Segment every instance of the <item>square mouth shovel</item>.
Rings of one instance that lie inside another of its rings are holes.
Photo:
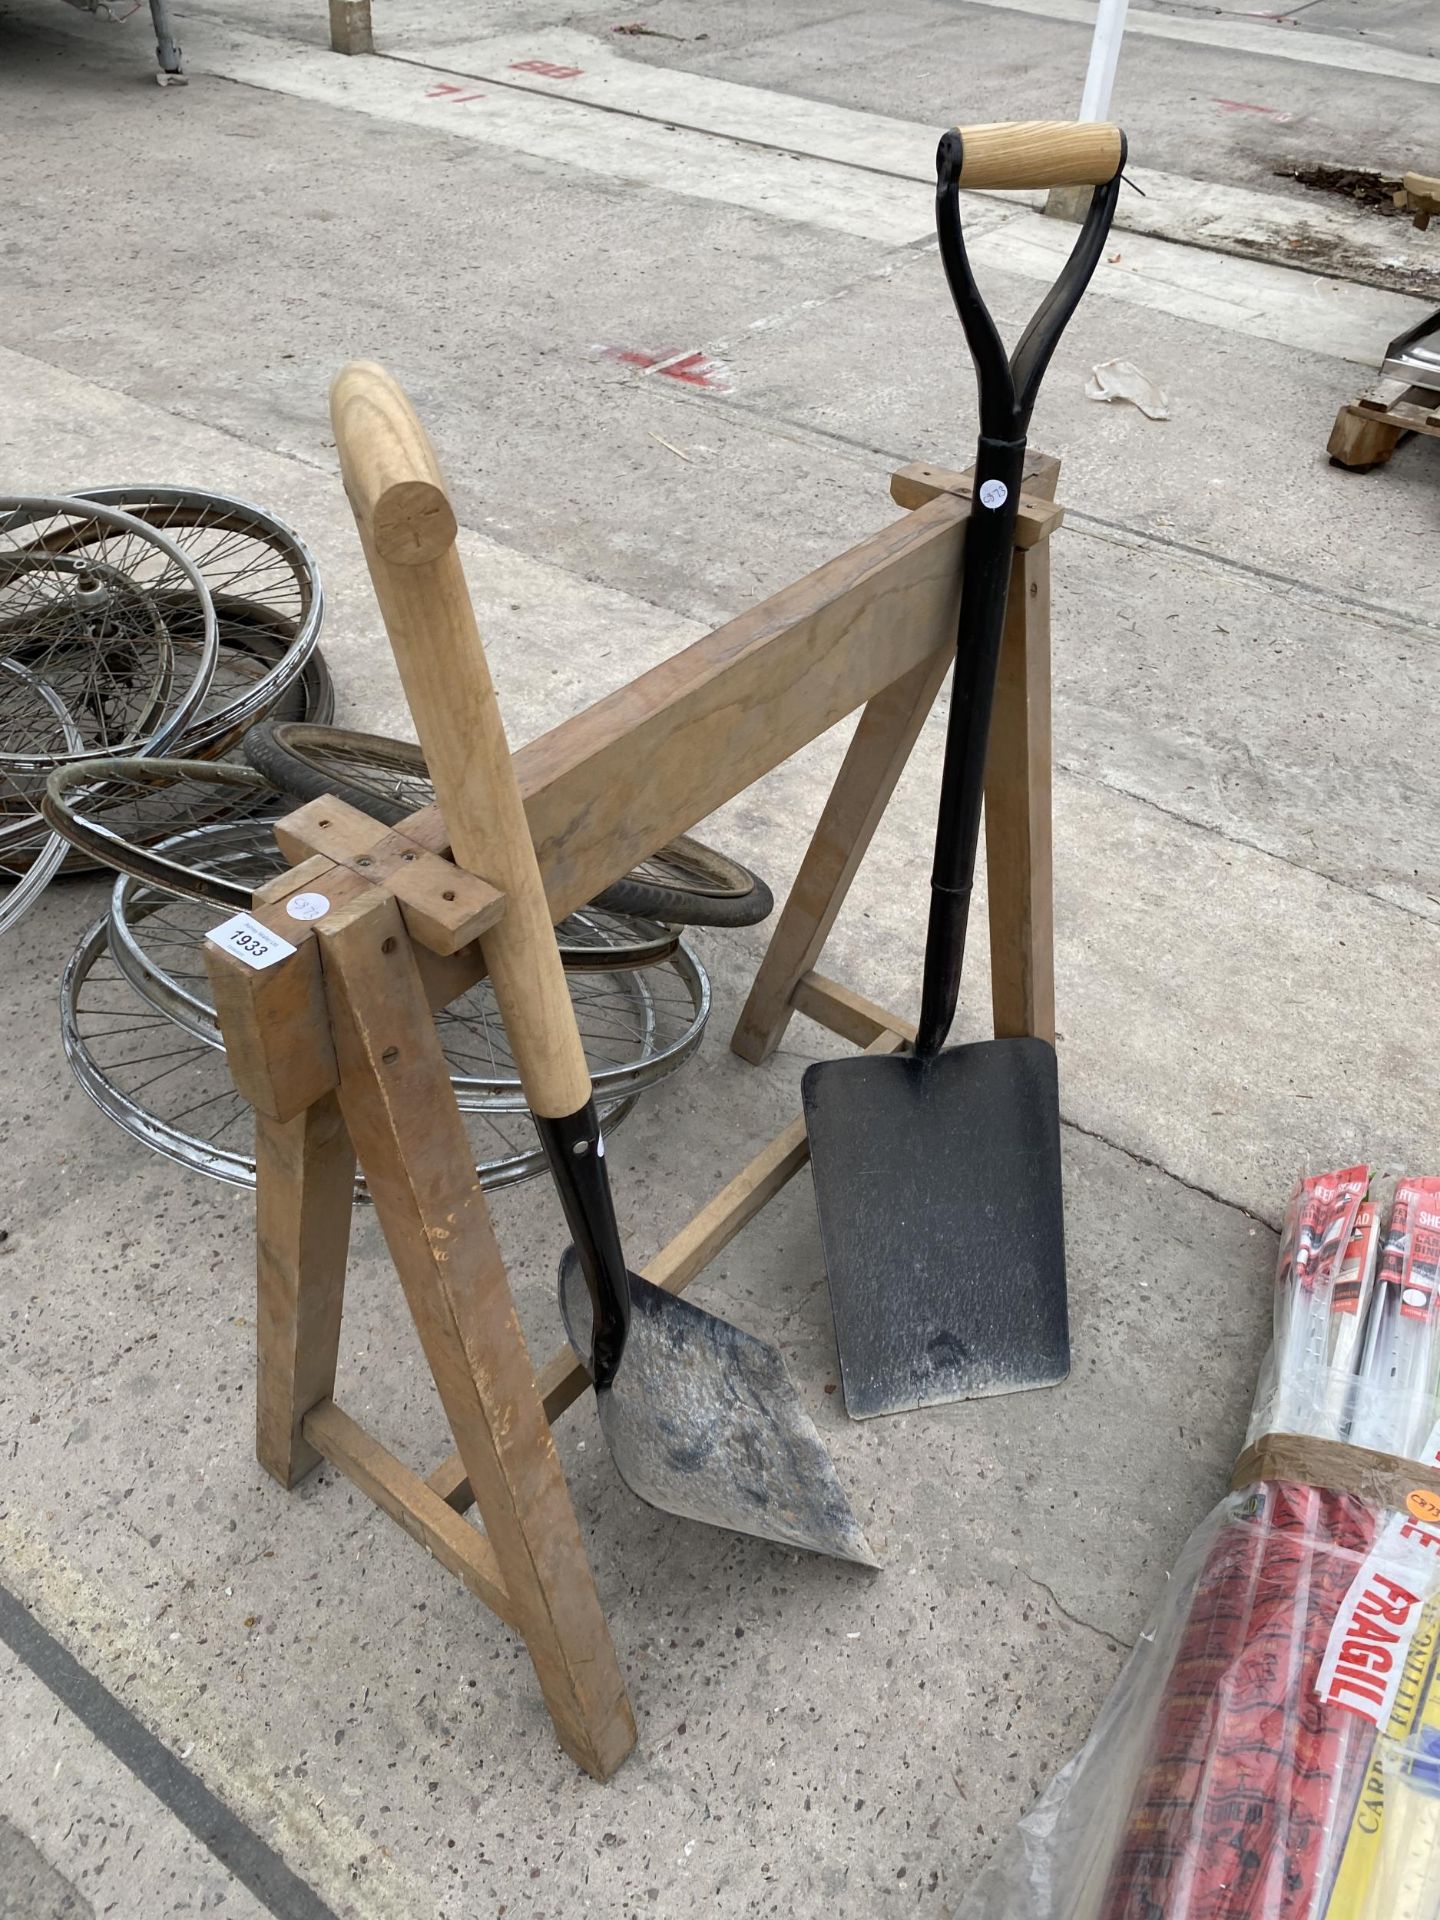
[[[981,818],[986,752],[1002,641],[1028,424],[1046,365],[1098,262],[1113,215],[1126,151],[1124,135],[1114,126],[1028,124],[955,129],[942,137],[937,156],[937,226],[942,262],[976,370],[980,419],[972,511],[966,530],[956,652],[936,837],[918,1033],[912,1054],[822,1062],[806,1070],[802,1088],[819,1222],[847,1412],[860,1418],[1060,1382],[1069,1370],[1057,1064],[1052,1046],[1037,1037],[995,1040],[942,1051],[957,1004]],[[959,189],[1085,185],[1096,189],[1070,257],[1008,359],[972,274],[960,226]]]

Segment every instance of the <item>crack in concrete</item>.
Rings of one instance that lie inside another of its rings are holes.
[[[1112,793],[1135,802],[1183,825],[1284,865],[1289,868],[1403,914],[1429,927],[1437,926],[1437,916],[1406,904],[1368,886],[1360,885],[1322,867],[1316,867],[1285,853],[1245,838],[1217,824],[1180,811],[1117,781],[1112,781],[1057,759],[1054,763],[1055,770],[1101,792]]]
[[[1033,1573],[1025,1572],[1024,1577],[1041,1589],[1058,1612],[1068,1621],[1102,1638],[1113,1649],[1119,1647],[1131,1652],[1135,1643],[1073,1612],[1062,1603],[1051,1586]]]
[[[1099,1131],[1062,1114],[1062,1125],[1070,1130],[1107,1147],[1141,1166],[1152,1170],[1185,1189],[1231,1210],[1239,1212],[1244,1218],[1275,1233],[1279,1233],[1281,1221],[1256,1212],[1237,1200],[1229,1198],[1199,1182],[1187,1179],[1151,1156],[1122,1144]]]
[[[1160,551],[1202,567],[1255,580],[1285,591],[1288,597],[1325,610],[1343,609],[1346,615],[1420,639],[1440,639],[1440,622],[1417,617],[1410,609],[1297,578],[1230,554],[1090,512],[1063,501],[1066,525],[1080,535],[1114,544]],[[792,420],[781,414],[770,415],[734,396],[667,386],[663,396],[673,404],[722,408],[727,417],[754,430],[818,447],[830,448],[868,468],[875,460],[888,466],[904,466],[922,455],[883,447],[836,429]],[[935,245],[934,241],[910,243],[915,248]]]

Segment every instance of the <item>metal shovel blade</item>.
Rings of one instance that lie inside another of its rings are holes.
[[[633,1493],[661,1511],[872,1567],[878,1566],[839,1483],[831,1460],[774,1347],[630,1272],[631,1320],[616,1380],[596,1395],[602,1432],[622,1478]],[[562,1314],[571,1345],[582,1360],[590,1353],[591,1303],[578,1258],[571,1247],[561,1260],[559,1289]]]
[[[814,1064],[803,1076],[803,1097],[821,1234],[847,1412],[859,1418],[1060,1383],[1069,1371],[1057,1070],[1054,1050],[1040,1039],[1024,1038],[969,1044],[923,1059],[905,1055],[866,1057]]]

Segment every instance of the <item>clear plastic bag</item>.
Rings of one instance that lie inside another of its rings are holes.
[[[1365,1573],[1390,1515],[1354,1496],[1283,1483],[1264,1483],[1224,1500],[1189,1540],[1157,1612],[1122,1672],[1084,1748],[1047,1787],[958,1911],[965,1920],[1440,1920],[1440,1677],[1436,1676],[1440,1551],[1432,1589],[1390,1625],[1397,1639],[1372,1643],[1398,1660],[1399,1678],[1383,1727],[1316,1693],[1346,1604],[1363,1606]],[[1406,1905],[1385,1904],[1402,1882],[1418,1890]],[[1392,1586],[1381,1590],[1393,1612],[1402,1608]]]
[[[1165,1592],[1080,1753],[1051,1782],[962,1902],[957,1920],[1440,1920],[1440,1495],[1422,1474],[1411,1493],[1401,1457],[1373,1464],[1375,1483],[1399,1488],[1382,1500],[1357,1468],[1363,1495],[1273,1476],[1226,1497],[1189,1539]],[[1435,1273],[1440,1270],[1440,1182],[1400,1182],[1386,1235],[1367,1197],[1368,1169],[1355,1167],[1298,1184],[1287,1220],[1277,1269],[1275,1342],[1258,1389],[1248,1442],[1283,1433],[1292,1458],[1318,1440],[1350,1467],[1362,1458],[1348,1437],[1358,1431],[1404,1435],[1409,1459],[1427,1463],[1435,1429]]]

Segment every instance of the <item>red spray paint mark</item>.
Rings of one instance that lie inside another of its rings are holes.
[[[696,351],[669,349],[655,352],[612,345],[604,345],[594,349],[603,357],[702,389],[721,392],[731,391],[728,371],[723,364]]]
[[[525,72],[556,80],[571,79],[582,76],[583,70],[577,67],[561,65],[538,59],[529,59],[510,63],[510,70]]]
[[[1290,112],[1263,105],[1222,99],[1214,96],[1214,101],[1222,110],[1230,113],[1249,112],[1256,113],[1275,118],[1278,122],[1287,123],[1294,117]]]
[[[424,98],[450,104],[460,104],[483,98],[483,94],[477,91],[466,91],[459,83],[436,82],[426,88]]]

